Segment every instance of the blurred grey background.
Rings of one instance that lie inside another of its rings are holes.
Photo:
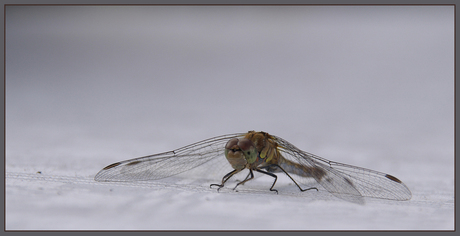
[[[7,6],[6,11],[6,147],[7,169],[17,167],[91,175],[110,162],[171,150],[216,135],[254,130],[263,131],[283,137],[302,149],[333,160],[399,174],[407,178],[413,174],[411,166],[422,163],[432,172],[413,176],[429,179],[434,173],[453,177],[454,20],[454,6]]]
[[[309,229],[454,229],[454,6],[6,6],[6,229]],[[219,194],[205,186],[197,189],[188,185],[187,179],[171,183],[166,180],[128,185],[101,184],[91,180],[101,168],[116,161],[167,151],[214,136],[260,129],[281,137],[300,148],[328,159],[389,173],[401,179],[412,191],[412,200],[403,202],[368,199],[364,207],[329,198],[326,192],[308,192],[297,195],[230,191]]]

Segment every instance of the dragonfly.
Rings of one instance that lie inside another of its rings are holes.
[[[318,190],[316,187],[302,188],[299,183],[311,183],[312,178],[334,196],[344,200],[360,204],[364,204],[364,197],[403,201],[411,199],[412,195],[408,187],[400,180],[392,175],[364,168],[328,160],[319,156],[303,151],[280,137],[263,132],[249,131],[250,132],[217,136],[194,143],[172,151],[116,162],[105,167],[96,174],[94,179],[100,182],[139,181],[156,180],[173,176],[210,163],[218,163],[225,162],[224,156],[233,170],[224,175],[220,183],[213,184],[209,187],[217,187],[217,191],[224,187],[225,183],[235,175],[245,170],[249,171],[245,179],[237,183],[233,190],[254,178],[254,172],[256,172],[273,177],[274,180],[269,190],[278,193],[274,187],[279,177],[274,173],[279,173],[287,175],[301,191]],[[208,168],[214,168],[211,164]]]

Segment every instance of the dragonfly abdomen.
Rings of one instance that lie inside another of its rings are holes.
[[[319,168],[314,167],[310,167],[298,164],[283,158],[283,160],[279,162],[279,166],[284,169],[288,173],[297,175],[303,177],[311,178],[315,178],[317,181],[321,180],[326,173],[325,172],[325,171]]]

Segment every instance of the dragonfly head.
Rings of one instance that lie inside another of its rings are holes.
[[[225,155],[228,161],[232,166],[235,170],[241,170],[245,168],[248,163],[250,164],[254,162],[257,158],[257,151],[254,144],[249,139],[243,138],[239,139],[237,138],[233,138],[226,143],[225,150]]]

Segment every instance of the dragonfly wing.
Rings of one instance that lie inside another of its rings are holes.
[[[95,181],[128,181],[151,180],[160,179],[179,174],[197,167],[209,162],[218,157],[222,157],[222,161],[226,161],[224,155],[224,148],[229,139],[241,136],[241,134],[232,134],[230,135],[223,135],[208,139],[171,151],[163,153],[117,162],[107,166],[97,173],[95,177]]]
[[[354,202],[362,202],[361,196],[397,200],[407,200],[411,198],[411,193],[405,184],[395,177],[387,174],[359,167],[354,166],[331,161],[310,153],[304,152],[288,142],[278,137],[274,136],[280,147],[279,148],[285,159],[283,168],[289,172],[298,176],[300,182],[308,182],[305,180],[313,178],[327,190],[336,196],[343,199]]]
[[[302,183],[309,183],[312,177],[314,179],[320,184],[329,192],[339,198],[352,202],[360,204],[364,203],[363,195],[359,192],[351,180],[329,166],[325,165],[321,163],[317,163],[313,160],[300,152],[293,152],[289,150],[280,149],[284,159],[280,161],[279,165],[290,174],[297,175],[292,177]]]
[[[333,168],[326,165],[320,163],[316,163],[315,166],[323,175],[314,175],[313,178],[324,187],[327,191],[331,193],[335,196],[342,199],[352,202],[363,204],[364,202],[363,195],[357,188],[352,179],[345,176]]]
[[[409,189],[402,181],[395,177],[391,175],[384,173],[372,170],[336,162],[330,161],[329,163],[331,167],[344,176],[352,180],[354,184],[363,196],[370,197],[387,199],[398,200],[407,200],[411,199],[412,195]]]

